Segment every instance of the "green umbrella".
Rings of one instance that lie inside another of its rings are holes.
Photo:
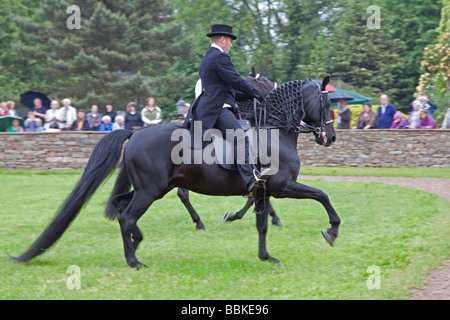
[[[346,99],[348,105],[362,104],[366,102],[372,103],[373,99],[357,93],[342,89],[336,87],[337,91],[335,92],[330,92],[329,94],[329,98],[331,99],[333,98],[333,94],[337,95],[340,94],[353,97],[353,99],[351,100]],[[338,102],[333,102],[332,105],[338,105]]]
[[[20,123],[21,126],[23,126],[23,120],[22,118],[8,115],[9,116],[6,116],[0,117],[0,132],[6,132],[10,126],[11,126],[14,119],[18,119]]]

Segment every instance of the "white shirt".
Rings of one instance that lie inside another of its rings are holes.
[[[220,47],[217,45],[213,43],[212,45],[211,43],[211,47],[216,48],[222,52],[224,52],[224,50]],[[223,108],[231,108],[231,105],[225,103],[223,106]]]
[[[211,47],[212,47],[216,48],[222,52],[224,52],[224,50],[220,47],[217,45],[213,43],[212,45],[211,43]]]

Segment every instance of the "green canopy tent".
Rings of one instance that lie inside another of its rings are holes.
[[[338,96],[342,94],[343,95],[348,96],[346,95],[353,97],[353,99],[351,100],[347,100],[347,104],[350,105],[357,105],[362,104],[366,102],[372,103],[373,99],[357,93],[342,89],[336,87],[337,91],[335,92],[330,92],[329,94],[329,98],[333,100],[333,96]],[[333,106],[337,106],[338,102],[337,101],[332,103]]]

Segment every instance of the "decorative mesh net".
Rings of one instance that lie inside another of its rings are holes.
[[[298,125],[301,119],[298,110],[303,107],[303,101],[302,90],[304,82],[303,80],[293,80],[295,81],[290,81],[278,87],[266,96],[263,103],[265,103],[267,115],[267,122],[276,126],[283,126]],[[253,100],[242,101],[237,102],[242,119],[254,122],[255,121]],[[263,107],[258,101],[257,103],[257,113]]]

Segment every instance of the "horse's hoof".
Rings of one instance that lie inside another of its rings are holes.
[[[330,246],[333,246],[336,239],[336,236],[332,234],[328,233],[329,232],[325,230],[321,230],[322,234]]]
[[[130,263],[129,266],[138,270],[141,268],[148,268],[148,266],[144,264],[137,261],[138,262]]]
[[[281,262],[279,260],[273,257],[269,257],[268,260],[269,262],[278,264]]]
[[[267,261],[272,263],[276,263],[277,264],[281,262],[277,259],[271,256],[267,256],[269,257],[265,257],[261,258],[260,256],[260,260],[263,261]]]
[[[195,228],[197,230],[201,230],[205,231],[205,228],[203,224],[197,224]]]
[[[283,226],[282,222],[278,219],[277,220],[273,219],[272,221],[272,225],[280,227],[284,227]]]
[[[225,223],[226,221],[230,221],[229,218],[234,215],[230,212],[228,212],[223,216],[222,221],[222,223]]]

